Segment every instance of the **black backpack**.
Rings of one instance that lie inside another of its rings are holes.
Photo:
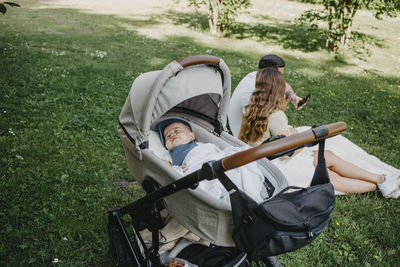
[[[245,252],[253,259],[259,259],[268,256],[272,256],[292,251],[300,248],[312,242],[326,227],[329,223],[331,219],[330,215],[334,208],[335,200],[335,196],[333,187],[329,179],[324,156],[324,139],[319,144],[318,164],[315,171],[312,181],[311,186],[307,188],[289,186],[273,197],[259,204],[237,188],[235,184],[231,182],[224,172],[218,172],[218,178],[230,194],[234,230],[233,235],[233,239],[236,245],[241,251]]]

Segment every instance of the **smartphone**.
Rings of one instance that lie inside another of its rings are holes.
[[[302,107],[305,103],[311,99],[312,95],[310,92],[306,97],[302,98],[303,99],[299,101],[297,107],[298,108]]]

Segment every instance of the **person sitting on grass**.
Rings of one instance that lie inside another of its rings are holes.
[[[249,104],[251,96],[255,89],[255,83],[257,70],[247,74],[239,83],[233,92],[231,98],[229,107],[228,114],[229,125],[232,132],[233,136],[238,137],[240,130],[242,119],[242,117],[245,112],[245,106]],[[258,70],[265,68],[275,68],[283,74],[285,66],[285,61],[280,57],[276,55],[272,54],[267,54],[260,59],[258,63]],[[285,92],[293,105],[296,109],[300,110],[303,106],[298,105],[302,98],[296,95],[296,94],[290,85],[286,81],[285,86]]]
[[[374,156],[370,155],[342,135],[338,135],[326,141],[325,158],[331,182],[336,191],[344,193],[361,193],[380,190],[385,198],[398,198],[400,194],[400,171],[382,162]],[[239,138],[251,146],[258,146],[272,136],[283,135],[288,136],[297,132],[297,130],[288,126],[288,121],[285,112],[289,99],[285,98],[285,81],[282,74],[275,68],[264,68],[257,71],[256,88],[251,97],[250,103],[246,107],[246,111],[243,117]],[[307,147],[297,151],[290,157],[285,156],[272,161],[282,172],[288,180],[289,185],[304,187],[310,185],[317,161],[317,147]]]
[[[172,160],[171,164],[176,171],[182,175],[191,173],[201,168],[203,163],[214,160],[218,160],[229,155],[250,147],[246,146],[241,148],[235,147],[229,147],[222,150],[212,143],[203,143],[195,141],[195,135],[192,130],[190,124],[186,121],[175,118],[163,120],[158,125],[158,129],[160,136],[162,142],[167,149],[170,155]],[[245,192],[257,202],[261,202],[272,195],[273,191],[273,186],[267,181],[255,162],[252,162],[243,166],[226,172],[226,174],[236,185],[240,189]],[[203,181],[199,183],[199,188],[214,197],[223,199],[229,203],[228,193],[219,181],[216,179],[209,181]]]

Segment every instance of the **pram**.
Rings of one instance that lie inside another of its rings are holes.
[[[225,126],[225,119],[230,97],[231,79],[229,70],[222,59],[212,56],[193,56],[173,61],[162,70],[145,73],[135,79],[119,118],[118,132],[124,147],[128,166],[136,180],[140,183],[148,195],[122,208],[109,210],[109,223],[108,228],[112,253],[116,266],[162,266],[159,251],[159,231],[166,225],[160,213],[167,208],[170,217],[171,216],[192,233],[218,247],[235,248],[232,238],[233,229],[230,204],[222,202],[200,190],[194,190],[199,182],[213,178],[212,169],[205,167],[182,178],[168,163],[165,149],[160,142],[156,127],[161,120],[168,118],[182,118],[190,123],[198,141],[206,143],[210,142],[221,148],[229,146],[240,147],[246,144],[227,133]],[[221,161],[224,169],[229,170],[256,160],[259,168],[268,179],[269,183],[270,198],[287,186],[287,181],[281,172],[264,157],[272,155],[298,147],[316,140],[313,134],[308,131],[297,135],[279,140],[229,156]],[[235,255],[225,262],[223,266],[250,266],[252,260],[244,252],[236,251]],[[140,232],[147,228],[152,234],[151,247],[147,248]],[[279,262],[275,258],[269,257],[257,263],[279,266]],[[329,130],[329,137],[337,134],[345,129],[334,124]],[[131,228],[124,227],[124,215],[129,215]],[[130,233],[134,236],[133,240],[129,237]]]

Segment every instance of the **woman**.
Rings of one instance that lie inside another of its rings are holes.
[[[368,154],[363,150],[341,135],[327,140],[325,155],[328,171],[332,183],[335,189],[339,193],[361,193],[373,191],[378,187],[385,198],[398,198],[400,195],[400,171],[382,162],[376,158]],[[270,137],[282,134],[287,136],[298,132],[297,130],[289,127],[287,118],[284,112],[289,101],[285,96],[285,82],[283,76],[278,70],[271,68],[266,68],[258,71],[256,78],[256,88],[252,95],[249,103],[243,116],[239,137],[243,141],[252,146],[257,146]],[[309,185],[315,169],[317,157],[317,151],[315,147],[298,150],[290,157],[283,157],[272,161],[285,175],[290,185],[295,185],[304,187]],[[337,154],[348,155],[354,155],[355,151],[354,162],[357,158],[363,160],[356,165],[342,158],[337,156]],[[372,166],[373,171],[364,169],[364,166]],[[347,153],[350,149],[352,153]]]

